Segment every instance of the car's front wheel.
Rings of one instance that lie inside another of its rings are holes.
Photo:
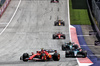
[[[25,58],[29,58],[29,54],[28,53],[24,53],[23,56],[23,61],[29,61]]]
[[[60,59],[60,54],[58,53],[54,53],[53,58],[54,61],[59,61]]]
[[[55,35],[53,35],[53,39],[55,39]]]

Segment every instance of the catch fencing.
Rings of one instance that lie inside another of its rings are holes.
[[[98,27],[100,28],[100,1],[98,0],[92,0],[92,11],[95,18],[97,22]]]
[[[87,5],[88,5],[88,12],[89,12],[90,19],[93,25],[92,25],[97,32],[97,35],[96,35],[98,38],[100,38],[100,30],[99,29],[100,28],[100,21],[99,21],[100,19],[99,18],[100,18],[99,16],[100,16],[100,13],[99,12],[100,12],[100,9],[97,4],[98,2],[100,2],[100,0],[87,0]],[[96,18],[94,19],[94,17]],[[97,10],[96,10],[97,9]],[[96,19],[96,20],[95,20]]]

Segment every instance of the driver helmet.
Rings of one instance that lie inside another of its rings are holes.
[[[57,21],[60,22],[61,22],[61,20]]]
[[[59,31],[58,33],[60,33]]]
[[[44,51],[43,47],[42,49],[41,47],[41,51]]]
[[[71,44],[71,41],[68,43]]]

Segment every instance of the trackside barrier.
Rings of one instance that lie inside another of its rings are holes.
[[[0,19],[1,17],[9,4],[11,0],[6,0],[5,2],[0,9]]]
[[[98,27],[97,26],[92,14],[91,9],[89,4],[89,0],[87,0],[88,11],[91,21],[93,25],[93,26],[97,32],[97,37],[100,38],[100,32]]]

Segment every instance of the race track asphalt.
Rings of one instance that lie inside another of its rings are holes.
[[[42,66],[78,66],[78,64],[75,58],[65,58],[65,52],[61,50],[61,45],[66,42],[68,42],[70,41],[69,34],[68,14],[67,4],[67,0],[60,0],[60,2],[58,3],[50,3],[50,0],[21,0],[21,4],[20,4],[18,9],[13,19],[9,25],[5,30],[0,36],[0,65],[3,66],[3,65],[8,66]],[[37,62],[31,61],[25,62],[21,61],[20,58],[21,55],[26,52],[30,54],[32,52],[37,52],[35,51],[42,49],[40,48],[52,49],[56,49],[61,54],[61,58],[60,61],[55,61]],[[7,9],[5,13],[3,15],[0,20],[0,32],[2,32],[2,31],[6,25],[7,25],[11,18],[20,0],[11,0],[10,4]],[[64,40],[54,40],[53,41],[52,36],[55,32],[59,32],[59,31],[65,34],[66,35],[66,39]],[[58,19],[60,19],[65,21],[65,26],[54,26],[54,21]]]

